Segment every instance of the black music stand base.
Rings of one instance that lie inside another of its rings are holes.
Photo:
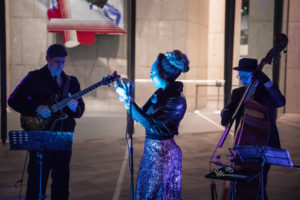
[[[231,200],[235,200],[236,192],[236,187],[237,181],[231,181]]]
[[[261,194],[260,192],[261,196],[261,200],[264,200],[264,166],[265,162],[263,158],[263,161],[261,163],[261,184],[260,182],[261,186]]]
[[[39,175],[40,173],[39,182],[39,190],[38,199],[41,200],[46,199],[46,195],[43,195],[42,192],[42,176],[43,172],[42,174],[43,162],[43,153],[41,152],[37,152],[37,158],[39,165],[39,169],[40,167],[39,172],[40,172]]]
[[[216,186],[214,182],[210,184],[211,194],[211,200],[218,200],[218,198],[216,190]]]

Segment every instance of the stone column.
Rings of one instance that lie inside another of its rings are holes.
[[[299,79],[300,75],[300,37],[299,39],[300,31],[300,15],[299,11],[300,5],[300,1],[296,0],[290,0],[289,11],[288,35],[289,41],[287,49],[288,49],[287,58],[287,62],[286,85],[286,113],[300,113],[300,108],[299,104],[300,95],[299,91],[300,85]]]
[[[138,0],[137,5],[136,40],[136,79],[146,79],[145,82],[136,82],[136,101],[141,104],[146,101],[155,89],[150,80],[150,73],[151,67],[158,54],[178,49],[187,54],[190,60],[190,71],[178,78],[186,80],[207,79],[207,58],[208,36],[208,23],[209,1],[205,0],[200,1],[196,0],[157,0],[153,1],[145,0]],[[184,89],[184,93],[186,97],[189,111],[196,109],[196,82],[190,83],[185,83]],[[201,96],[198,96],[199,106],[205,105],[206,90],[200,90]]]

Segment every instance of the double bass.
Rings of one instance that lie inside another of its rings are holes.
[[[238,129],[235,134],[235,138],[234,145],[267,146],[269,138],[269,119],[266,107],[250,98],[254,93],[257,82],[253,76],[252,79],[242,96],[222,136],[209,161],[210,170],[212,171],[211,165],[214,163],[220,164],[219,160],[218,162],[213,161],[219,157],[215,155],[217,150],[217,149],[222,147],[231,128],[239,112],[244,112]],[[252,200],[257,199],[261,188],[260,185],[259,176],[246,183],[238,182],[231,186],[231,182],[226,181],[224,185],[223,192],[221,199],[226,200],[234,196],[234,199],[241,200]],[[274,46],[261,61],[256,70],[256,72],[261,71],[265,64],[271,64],[273,59],[278,62],[280,52],[285,48],[288,42],[287,36],[281,33],[274,39]],[[260,164],[251,164],[249,163],[245,164],[235,161],[233,161],[231,157],[231,163],[228,165],[243,172],[260,172]],[[231,190],[233,186],[235,190]]]

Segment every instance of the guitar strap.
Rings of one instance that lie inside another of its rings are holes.
[[[67,80],[66,78],[66,83],[64,85],[62,92],[62,99],[64,99],[68,97],[68,93],[70,82],[71,77],[67,75],[66,76]]]

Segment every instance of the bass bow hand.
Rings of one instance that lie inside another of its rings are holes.
[[[263,72],[260,70],[258,71],[253,73],[253,77],[261,83],[264,84],[270,81],[269,77]]]
[[[226,126],[230,121],[231,116],[230,111],[230,110],[226,108],[222,110],[221,115],[221,125]]]

